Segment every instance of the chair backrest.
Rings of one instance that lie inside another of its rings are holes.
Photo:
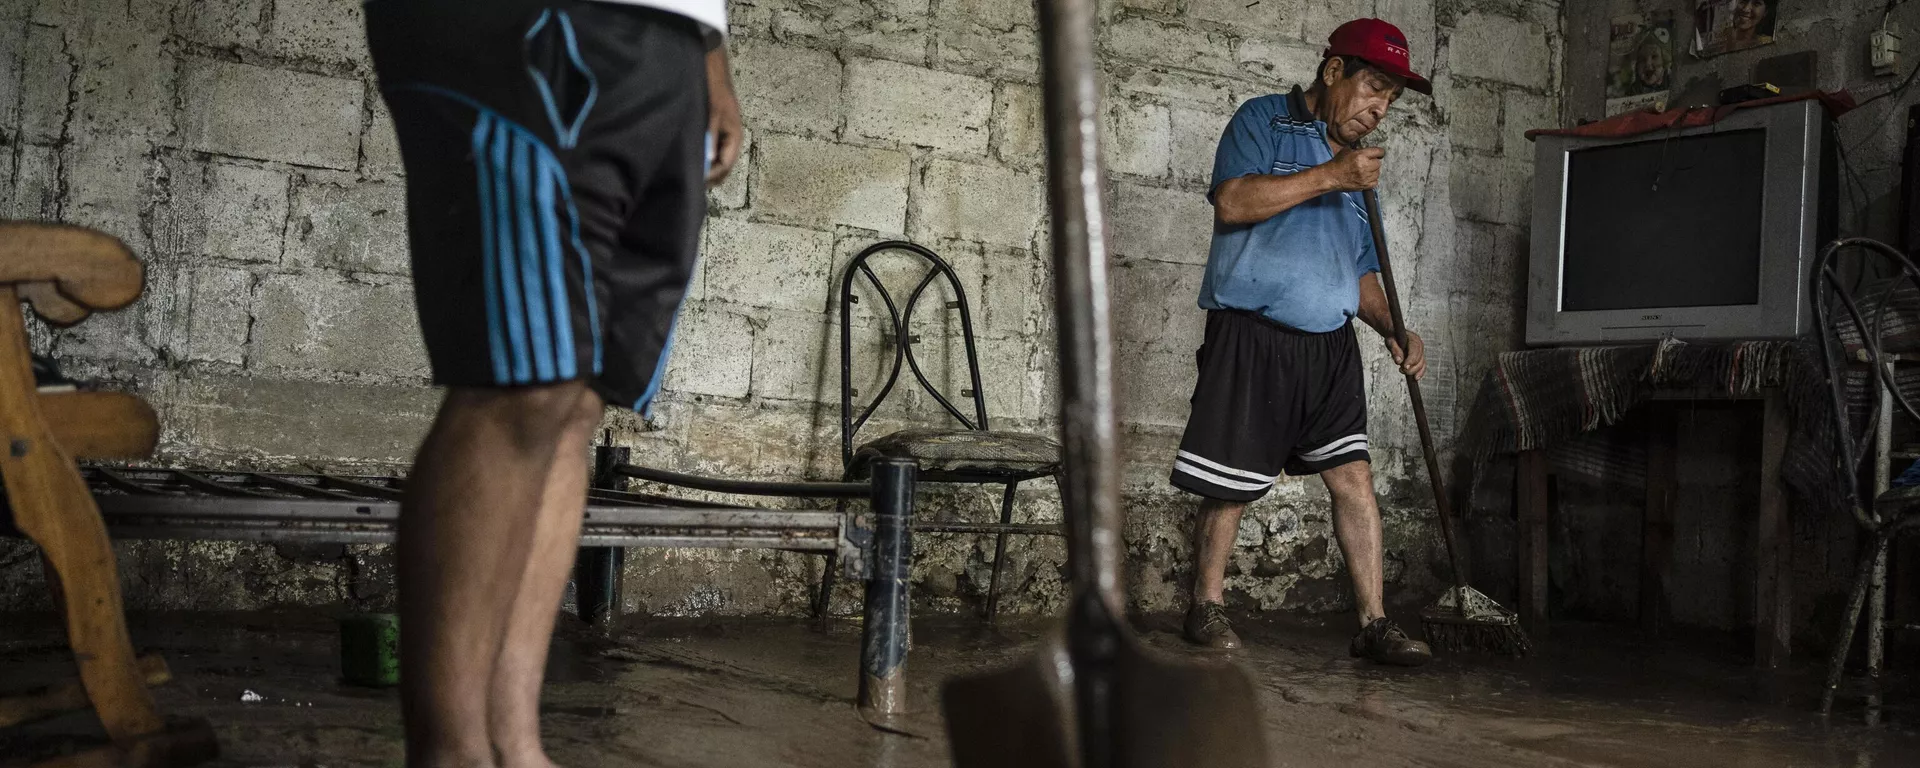
[[[948,262],[928,248],[907,241],[884,241],[865,248],[847,265],[840,283],[840,379],[843,466],[852,467],[855,435],[894,390],[904,364],[924,391],[968,430],[988,430],[988,420],[970,309],[961,281]],[[944,308],[956,310],[960,318],[970,387],[960,395],[973,401],[971,417],[956,405],[927,376],[913,350],[920,338],[910,332],[910,323],[928,288],[943,278],[953,297]],[[858,278],[863,276],[885,308],[894,353],[884,382],[862,406],[856,409],[853,377],[852,306],[860,301],[854,289]],[[890,251],[903,253],[924,264],[926,271],[914,283],[905,303],[897,302],[886,284],[870,265],[874,257]]]
[[[1835,437],[1843,468],[1841,484],[1857,518],[1870,531],[1879,524],[1865,515],[1866,505],[1859,503],[1858,474],[1879,417],[1880,401],[1874,395],[1873,379],[1878,378],[1900,410],[1920,419],[1920,411],[1908,400],[1889,364],[1893,358],[1881,348],[1892,336],[1908,334],[1916,319],[1909,317],[1889,317],[1912,304],[1911,296],[1920,286],[1920,270],[1905,254],[1883,243],[1865,238],[1844,238],[1827,245],[1812,262],[1809,280],[1816,327],[1813,331],[1825,365]],[[1838,253],[1853,248],[1867,255],[1860,268],[1876,259],[1892,267],[1893,276],[1855,297],[1835,262]],[[1854,428],[1849,394],[1849,380],[1860,377],[1869,402],[1862,429]],[[1869,364],[1863,369],[1848,366],[1855,359]]]

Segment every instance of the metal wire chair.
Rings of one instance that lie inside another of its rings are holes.
[[[984,613],[989,620],[995,618],[1009,535],[1060,534],[1058,526],[1011,523],[1016,490],[1021,482],[1059,475],[1060,447],[1048,436],[991,429],[971,309],[957,273],[945,259],[921,245],[903,241],[883,241],[862,250],[847,266],[840,282],[840,357],[841,449],[846,479],[862,478],[871,462],[890,458],[911,460],[918,466],[920,482],[1004,485],[999,523],[916,522],[913,529],[924,532],[995,535],[996,544]],[[970,410],[957,406],[928,375],[915,351],[923,340],[909,328],[916,309],[925,306],[928,290],[942,280],[953,297],[942,307],[958,313],[966,361],[967,387],[959,391],[960,399],[972,400]],[[893,355],[883,384],[861,405],[854,385],[853,308],[861,300],[854,290],[862,277],[883,306]],[[903,367],[913,380],[958,426],[920,427],[896,431],[862,443],[856,439],[889,396],[901,390]],[[890,251],[917,258],[924,270],[902,304],[872,266],[874,258]],[[829,564],[814,604],[815,615],[825,615],[835,569]]]
[[[1883,415],[1880,410],[1895,403],[1910,416],[1920,420],[1920,413],[1899,390],[1892,371],[1892,358],[1881,350],[1885,311],[1894,287],[1904,280],[1920,288],[1920,269],[1904,254],[1887,244],[1865,238],[1844,238],[1831,243],[1815,258],[1810,279],[1817,337],[1828,382],[1839,451],[1841,482],[1855,521],[1868,538],[1861,552],[1843,626],[1830,656],[1821,709],[1823,714],[1831,712],[1855,633],[1871,592],[1873,602],[1868,630],[1868,680],[1877,685],[1882,665],[1884,642],[1884,592],[1887,556],[1891,542],[1899,535],[1920,527],[1920,489],[1893,489],[1864,504],[1858,483],[1866,442]],[[1866,433],[1857,437],[1848,415],[1845,393],[1845,364],[1836,337],[1840,328],[1830,322],[1831,301],[1837,299],[1861,339],[1864,361],[1888,397],[1877,399],[1867,419]],[[1871,321],[1862,312],[1858,302],[1842,284],[1834,261],[1839,252],[1856,247],[1890,262],[1899,271],[1877,301]]]

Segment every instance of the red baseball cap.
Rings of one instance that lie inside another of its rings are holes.
[[[1322,57],[1351,56],[1360,58],[1385,72],[1404,79],[1407,87],[1417,92],[1430,96],[1432,92],[1430,82],[1410,68],[1410,53],[1406,37],[1398,27],[1386,21],[1375,18],[1364,18],[1346,22],[1333,31]]]

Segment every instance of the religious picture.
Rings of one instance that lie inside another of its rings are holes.
[[[1694,15],[1694,26],[1691,50],[1695,56],[1706,57],[1772,43],[1779,0],[1698,0]]]
[[[1673,15],[1668,11],[1648,14],[1633,14],[1613,18],[1610,27],[1610,63],[1606,96],[1606,114],[1610,116],[1640,109],[1664,110],[1670,93],[1673,74]]]

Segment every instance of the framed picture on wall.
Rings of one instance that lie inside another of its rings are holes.
[[[1779,0],[1698,0],[1695,9],[1691,52],[1697,57],[1706,57],[1772,43],[1776,24]]]
[[[1646,14],[1633,14],[1616,17],[1610,22],[1610,60],[1606,93],[1606,112],[1608,116],[1641,109],[1664,110],[1671,91],[1674,51],[1674,16],[1669,11]]]

